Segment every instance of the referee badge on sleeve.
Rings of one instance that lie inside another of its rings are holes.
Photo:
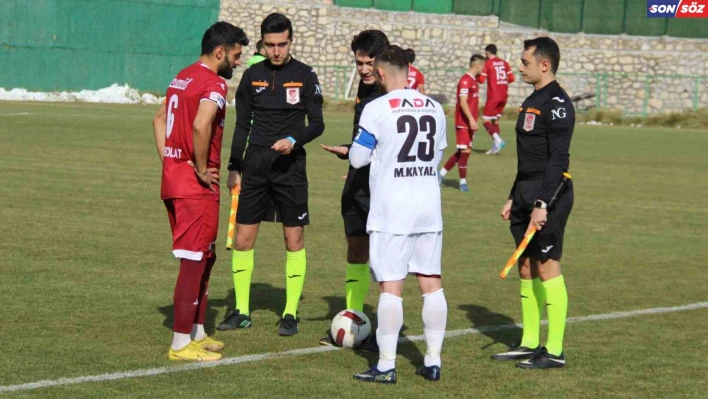
[[[286,99],[287,103],[292,104],[298,104],[300,101],[300,93],[299,88],[288,88],[286,91]]]
[[[523,130],[529,132],[533,130],[535,121],[536,115],[532,113],[527,113],[526,112],[523,126]]]

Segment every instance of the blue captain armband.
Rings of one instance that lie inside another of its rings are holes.
[[[361,127],[358,134],[354,140],[354,142],[368,149],[373,150],[377,142],[376,138],[370,133]]]

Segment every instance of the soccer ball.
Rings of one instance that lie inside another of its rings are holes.
[[[371,326],[370,321],[364,313],[353,310],[343,310],[333,318],[331,326],[331,336],[337,346],[348,348],[354,348],[363,343],[369,336],[371,332]]]

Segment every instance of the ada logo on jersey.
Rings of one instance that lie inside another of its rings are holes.
[[[647,18],[708,18],[708,0],[647,0]]]
[[[526,113],[523,126],[523,130],[529,132],[533,130],[535,122],[536,116],[535,114],[531,113]]]
[[[424,101],[420,98],[414,98],[412,103],[407,99],[396,98],[392,99],[388,99],[389,103],[391,109],[402,107],[419,108],[426,107],[430,107],[435,108],[434,102],[429,98]]]
[[[299,88],[288,88],[286,91],[286,99],[287,103],[294,105],[294,104],[298,104],[300,101],[300,93]]]

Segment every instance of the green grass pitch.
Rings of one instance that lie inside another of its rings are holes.
[[[1,334],[0,386],[174,366],[166,357],[171,338],[171,297],[179,263],[171,256],[169,225],[159,194],[160,167],[151,132],[152,106],[0,102],[0,233],[0,330]],[[373,357],[347,350],[302,355],[168,374],[0,393],[2,397],[63,398],[349,397],[612,398],[706,397],[708,308],[695,310],[568,324],[565,343],[568,365],[565,370],[527,371],[488,358],[518,337],[519,329],[494,330],[447,339],[443,351],[443,379],[434,385],[413,375],[424,354],[424,342],[401,344],[398,361],[399,383],[395,386],[375,386],[354,382],[351,374],[366,369]],[[577,126],[571,148],[571,171],[575,180],[576,202],[567,227],[563,268],[568,289],[570,317],[691,304],[708,300],[708,275],[704,261],[708,258],[708,178],[708,131],[588,126]],[[339,200],[347,164],[319,148],[318,143],[341,144],[350,139],[352,113],[326,113],[326,134],[307,146],[312,225],[306,229],[308,272],[301,306],[301,334],[290,338],[278,337],[276,323],[285,301],[284,250],[280,225],[263,224],[256,246],[256,264],[252,289],[253,329],[214,334],[226,343],[226,358],[316,347],[332,316],[343,308],[345,248]],[[498,156],[484,156],[492,141],[484,132],[478,132],[468,175],[470,194],[457,191],[457,170],[451,172],[443,193],[445,228],[443,282],[449,305],[448,330],[476,328],[521,322],[516,270],[504,282],[497,276],[514,247],[508,228],[498,214],[514,178],[516,162],[512,124],[504,122],[501,131],[509,146]],[[207,330],[210,334],[234,304],[229,253],[224,249],[229,200],[223,189],[217,263],[211,282]],[[408,281],[404,295],[405,335],[422,335],[420,296],[413,280]],[[229,108],[222,160],[228,157],[235,112]],[[372,284],[366,312],[373,317],[377,296]],[[449,123],[448,142],[454,143],[453,123]]]

